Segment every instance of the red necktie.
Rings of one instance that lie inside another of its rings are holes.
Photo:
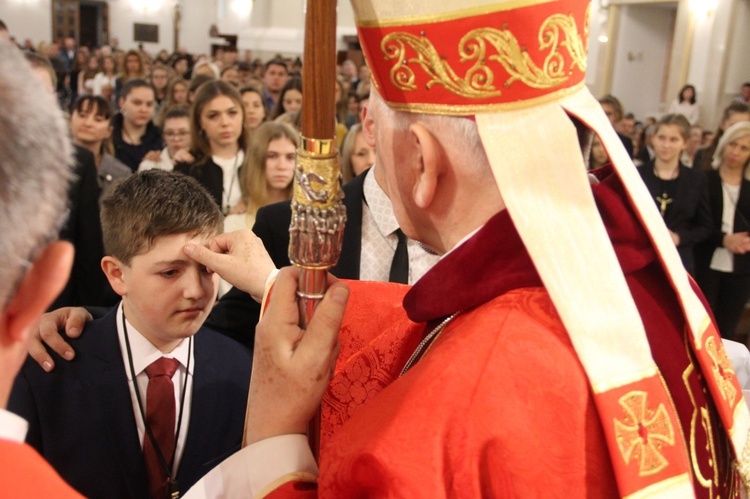
[[[147,390],[146,415],[146,423],[150,428],[167,466],[171,466],[173,454],[175,447],[175,423],[176,417],[175,396],[172,378],[179,365],[179,360],[162,357],[154,362],[146,368],[146,373],[149,379]],[[168,478],[163,462],[159,459],[158,452],[146,432],[143,443],[143,450],[149,483],[149,488],[152,498],[168,498]]]

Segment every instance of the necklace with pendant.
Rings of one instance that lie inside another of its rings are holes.
[[[664,218],[667,209],[670,204],[674,202],[674,197],[669,195],[668,188],[673,186],[669,184],[675,180],[679,173],[679,169],[680,165],[678,164],[668,179],[664,179],[659,175],[655,166],[654,165],[653,172],[655,176],[659,181],[662,193],[661,196],[656,196],[655,199],[658,205],[662,217]]]

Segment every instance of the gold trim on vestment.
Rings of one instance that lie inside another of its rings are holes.
[[[391,27],[421,25],[454,20],[470,17],[479,16],[547,3],[550,3],[557,0],[517,0],[499,4],[496,3],[438,14],[399,17],[395,19],[361,19],[364,16],[361,8],[356,11],[359,15],[360,19],[356,20],[356,25],[363,28]],[[369,12],[366,17],[375,17],[375,12]]]
[[[614,431],[622,458],[627,465],[636,458],[639,462],[639,477],[654,475],[665,469],[670,463],[660,451],[664,445],[673,446],[675,442],[675,431],[669,414],[663,402],[655,408],[649,405],[648,392],[640,390],[634,390],[620,397],[618,401],[624,412],[624,418],[614,420]]]
[[[530,88],[543,89],[558,87],[567,82],[575,66],[584,74],[587,66],[586,53],[586,43],[579,34],[574,17],[557,13],[548,17],[538,30],[539,51],[550,50],[540,68],[510,30],[484,27],[471,30],[462,37],[457,48],[461,62],[476,60],[464,77],[460,77],[427,37],[399,31],[387,34],[380,43],[386,60],[395,60],[396,64],[390,70],[391,84],[403,91],[412,91],[418,89],[417,78],[410,65],[419,65],[430,78],[424,85],[428,90],[437,83],[450,92],[465,98],[482,99],[497,97],[503,94],[494,84],[496,75],[487,62],[498,62],[509,76],[501,85],[506,88],[518,80]],[[565,57],[558,51],[559,47],[565,47],[571,60],[571,67],[567,69]],[[407,58],[407,46],[416,53],[417,57]],[[495,49],[495,55],[487,54],[488,45]],[[586,21],[584,31],[585,37],[588,25]]]
[[[705,488],[712,490],[714,482],[719,483],[719,476],[718,465],[711,421],[707,410],[701,406],[700,413],[701,424],[705,432],[711,456],[710,464],[713,470],[714,475],[713,479],[705,478],[702,474],[699,463],[697,461],[696,435],[699,410],[693,394],[689,380],[690,375],[695,371],[695,367],[690,356],[691,354],[689,345],[686,344],[688,358],[690,362],[687,368],[683,372],[682,379],[693,408],[689,438],[691,465],[694,475],[700,484]],[[691,336],[689,330],[686,339]]]
[[[394,110],[415,113],[436,114],[456,116],[467,116],[481,113],[494,114],[504,111],[518,110],[551,103],[565,98],[575,93],[586,85],[583,81],[575,86],[559,90],[536,98],[526,99],[520,101],[507,103],[457,105],[425,103],[397,103],[390,101],[386,101],[387,105]]]

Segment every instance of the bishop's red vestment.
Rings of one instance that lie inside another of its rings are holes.
[[[332,383],[324,398],[320,472],[317,489],[292,481],[271,492],[270,497],[316,495],[326,497],[619,497],[614,466],[638,466],[643,474],[668,469],[675,451],[687,463],[697,497],[739,497],[739,481],[733,469],[729,442],[692,351],[681,310],[646,235],[631,210],[616,175],[611,175],[592,189],[646,329],[653,356],[680,419],[677,429],[648,411],[631,428],[627,420],[601,422],[585,372],[507,212],[497,213],[477,234],[451,252],[411,288],[388,284],[350,282],[352,292],[341,335],[342,351]],[[403,376],[399,374],[422,339],[445,318],[458,313]],[[603,428],[604,423],[617,425],[622,455],[614,456],[608,449]],[[628,409],[646,407],[647,392]]]

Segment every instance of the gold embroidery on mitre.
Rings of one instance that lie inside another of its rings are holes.
[[[662,402],[655,411],[647,406],[647,393],[643,391],[632,391],[620,397],[619,402],[625,412],[625,416],[622,420],[614,419],[615,433],[621,454],[626,464],[635,459],[639,459],[639,476],[647,476],[655,474],[664,469],[669,463],[660,451],[664,445],[674,445],[675,441],[674,430],[667,411]]]
[[[569,79],[569,74],[575,66],[585,73],[587,65],[587,51],[590,10],[590,5],[586,12],[583,38],[578,32],[574,17],[570,15],[554,14],[543,22],[538,35],[540,50],[550,50],[541,67],[535,63],[510,30],[499,30],[495,28],[476,28],[465,35],[459,43],[458,50],[461,62],[476,61],[463,77],[459,76],[426,37],[403,32],[393,32],[382,38],[381,47],[387,61],[396,59],[396,64],[391,68],[390,79],[395,87],[404,91],[417,90],[417,77],[409,64],[418,64],[430,78],[424,85],[428,89],[437,83],[447,90],[462,97],[481,99],[496,97],[502,94],[495,84],[496,75],[488,65],[488,61],[498,62],[510,76],[502,83],[505,88],[518,80],[530,87],[540,89],[554,88],[563,84]],[[571,59],[571,65],[568,69],[560,48],[565,48]],[[416,52],[416,57],[406,58],[407,46]],[[488,43],[495,49],[496,55],[487,55]]]
[[[733,383],[734,375],[733,367],[723,348],[719,348],[715,341],[715,337],[711,336],[706,340],[705,346],[706,351],[712,360],[713,364],[711,369],[715,380],[719,387],[722,398],[730,404],[730,408],[733,408],[737,391]]]

